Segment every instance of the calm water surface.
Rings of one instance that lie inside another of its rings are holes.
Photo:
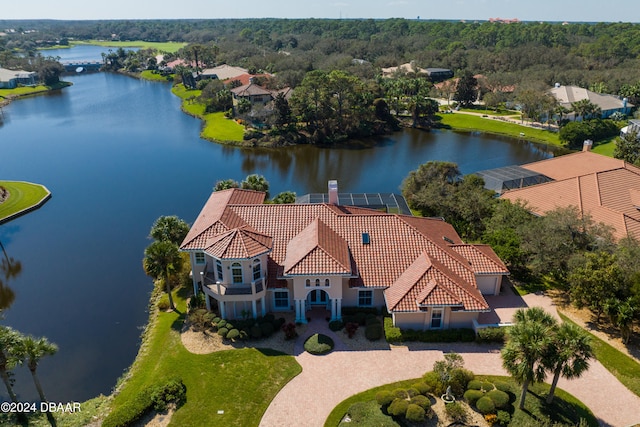
[[[229,178],[240,180],[250,173],[264,174],[270,182],[272,194],[287,190],[303,193],[326,191],[326,180],[338,179],[341,192],[396,192],[406,174],[428,160],[456,161],[464,173],[537,160],[551,156],[534,145],[506,139],[444,132],[405,131],[351,148],[324,149],[306,146],[275,150],[248,150],[226,147],[199,139],[200,121],[179,112],[179,100],[170,93],[169,86],[106,73],[67,77],[74,85],[58,93],[18,101],[4,108],[4,122],[0,127],[0,179],[33,181],[47,185],[54,196],[43,208],[0,227],[0,237],[9,255],[22,262],[23,273],[9,284],[17,295],[14,304],[5,313],[3,323],[26,333],[45,336],[60,346],[58,354],[42,361],[39,371],[46,394],[53,401],[79,401],[110,392],[116,380],[133,360],[137,351],[141,329],[147,319],[147,304],[152,282],[142,271],[141,262],[149,228],[157,216],[175,214],[191,222],[195,218],[217,180]],[[22,399],[37,398],[27,368],[17,368],[16,389]],[[93,59],[73,50],[77,58]]]

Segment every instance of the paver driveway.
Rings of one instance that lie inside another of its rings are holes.
[[[462,355],[465,361],[465,367],[478,374],[488,374],[507,375],[502,367],[498,347],[494,346],[470,344],[438,344],[409,347],[394,347],[389,350],[347,351],[340,344],[339,338],[327,329],[325,320],[313,320],[307,331],[321,332],[334,337],[337,349],[325,356],[314,356],[302,351],[302,344],[305,337],[300,337],[296,345],[296,358],[303,368],[302,372],[284,387],[271,403],[261,421],[261,427],[303,426],[308,427],[323,426],[326,419],[335,406],[343,400],[355,394],[377,386],[392,382],[419,377],[431,369],[435,361],[443,358],[443,352],[453,351]],[[602,426],[623,427],[640,422],[640,399],[628,390],[598,362],[594,361],[589,370],[582,378],[570,381],[560,379],[559,386],[585,403],[596,414]],[[528,306],[540,306],[557,315],[549,297],[528,294],[524,299]]]

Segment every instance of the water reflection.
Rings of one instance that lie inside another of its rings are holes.
[[[9,286],[10,281],[20,275],[22,271],[22,266],[21,262],[9,256],[1,240],[0,241],[0,246],[2,259],[0,261],[0,312],[9,308],[13,303],[15,299],[15,293]]]

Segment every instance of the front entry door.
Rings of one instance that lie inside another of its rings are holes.
[[[314,290],[309,293],[307,300],[310,305],[326,305],[328,301],[328,297],[326,292],[322,290]]]

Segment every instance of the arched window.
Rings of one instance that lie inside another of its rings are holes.
[[[220,260],[216,260],[216,267],[217,271],[218,279],[220,282],[223,282],[223,269],[222,264]]]
[[[243,283],[243,280],[242,267],[240,263],[233,263],[231,266],[232,276],[232,280],[234,284],[238,284]]]
[[[325,287],[329,287],[330,285],[330,281],[329,279],[325,279]]]
[[[318,287],[320,286],[320,279],[315,279],[315,286]]]
[[[261,278],[261,263],[259,259],[255,259],[253,263],[253,280],[257,280]]]
[[[305,287],[310,287],[311,285],[310,279],[306,279],[305,283]]]

